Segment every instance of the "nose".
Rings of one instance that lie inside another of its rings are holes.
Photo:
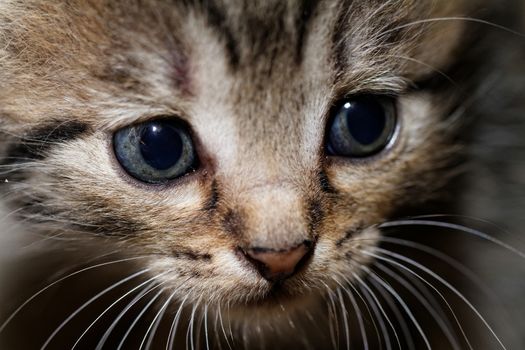
[[[251,262],[265,279],[271,282],[281,281],[293,275],[298,269],[309,257],[313,247],[313,241],[304,241],[303,243],[282,249],[273,249],[261,247],[256,247],[243,250],[247,260]]]

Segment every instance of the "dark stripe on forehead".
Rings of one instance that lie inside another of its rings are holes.
[[[192,5],[197,7],[200,11],[204,12],[209,25],[215,30],[215,32],[224,43],[230,66],[234,69],[238,67],[240,60],[239,45],[236,38],[233,34],[233,30],[227,20],[224,8],[218,5],[215,0],[198,0]]]
[[[256,70],[264,75],[271,75],[273,60],[290,59],[291,63],[301,64],[303,57],[303,52],[310,24],[315,15],[320,0],[298,0],[291,2],[275,0],[275,1],[256,2],[249,0],[241,0],[228,2],[221,0],[200,0],[188,1],[184,4],[205,18],[207,23],[224,46],[226,56],[232,71],[247,68]]]
[[[13,139],[13,143],[8,148],[6,154],[1,163],[4,164],[11,164],[27,162],[33,160],[37,160],[44,159],[49,151],[54,147],[62,143],[73,140],[87,133],[90,129],[88,125],[79,121],[71,120],[63,121],[57,121],[47,122],[30,130],[22,137]]]
[[[296,63],[298,64],[302,63],[304,51],[303,47],[306,40],[307,31],[311,20],[318,5],[319,0],[302,0],[299,12],[297,18],[296,26],[297,30],[296,58]]]

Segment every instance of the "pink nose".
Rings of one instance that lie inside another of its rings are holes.
[[[247,258],[258,270],[263,277],[269,281],[273,282],[286,279],[291,276],[297,271],[299,264],[307,258],[307,254],[311,251],[312,245],[312,241],[306,241],[296,246],[277,250],[273,249],[258,247],[248,249],[244,252]]]

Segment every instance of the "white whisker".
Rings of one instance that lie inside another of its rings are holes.
[[[160,296],[164,291],[166,289],[162,289],[156,293],[154,296],[141,311],[137,316],[132,323],[128,328],[126,332],[122,338],[117,348],[117,350],[121,350],[127,338],[135,326],[150,307]]]
[[[339,331],[338,333],[339,328],[338,326],[339,322],[337,317],[337,313],[335,303],[333,299],[333,292],[331,288],[327,285],[323,283],[327,291],[328,301],[327,301],[329,317],[329,323],[328,321],[330,335],[333,348],[335,349],[339,349]]]
[[[137,290],[156,279],[167,273],[168,272],[165,272],[149,279],[135,287],[130,290],[120,297],[104,310],[84,331],[79,337],[70,350],[74,350],[81,340],[94,325],[110,310],[122,300]]]
[[[400,55],[385,55],[385,57],[388,57],[402,59],[407,61],[416,63],[428,68],[442,76],[449,82],[454,86],[457,87],[458,85],[450,76],[436,67],[425,62],[414,58]]]
[[[390,328],[393,330],[399,350],[401,347],[400,340],[397,334],[396,330],[387,314],[382,306],[382,303],[378,299],[374,292],[364,281],[359,275],[354,273],[354,277],[360,284],[364,289],[362,289],[366,298],[367,294],[371,299],[369,302],[373,309],[374,309],[383,332],[387,349],[391,349],[390,338],[388,334],[389,333],[384,320],[388,323]],[[364,271],[368,273],[368,274],[372,273],[371,271],[362,267]]]
[[[63,328],[66,325],[83,310],[92,303],[110,291],[123,284],[149,271],[149,269],[144,269],[125,278],[105,289],[93,297],[83,304],[78,308],[57,327],[53,333],[49,336],[40,349],[43,350],[47,348],[47,347],[54,338]]]
[[[228,346],[229,350],[233,350],[225,330],[220,304],[220,303],[217,304],[218,310],[218,315],[220,322],[221,329]]]
[[[394,260],[387,258],[374,254],[374,258],[384,261],[393,265],[404,271],[408,272],[412,276],[416,277],[430,287],[443,301],[452,315],[463,337],[469,348],[469,349],[473,350],[469,340],[456,314],[451,306],[442,293],[434,286],[428,281],[417,273],[405,266]],[[429,299],[432,300],[432,298]]]
[[[349,291],[347,291],[347,294],[356,312],[356,315],[362,338],[363,346],[364,350],[368,350],[369,348],[368,339],[366,331],[362,313],[356,300],[352,293]]]
[[[204,323],[205,333],[206,349],[209,350],[210,350],[210,346],[209,339],[207,321],[208,310],[208,306],[205,302],[204,311]]]
[[[374,284],[378,292],[383,298],[386,302],[386,303],[392,311],[403,333],[405,341],[407,342],[408,349],[415,350],[414,340],[411,333],[407,323],[399,309],[390,295],[383,288],[379,288],[377,284]]]
[[[84,272],[88,271],[105,266],[131,261],[143,258],[146,256],[141,256],[139,257],[127,258],[109,262],[102,263],[85,268],[82,269],[69,274],[53,282],[40,290],[34,294],[23,303],[13,312],[9,316],[0,327],[0,333],[4,330],[9,323],[24,307],[37,297],[52,287],[65,280],[72,277]]]
[[[356,294],[362,302],[366,309],[371,321],[377,337],[378,343],[381,350],[383,348],[380,335],[379,328],[376,323],[375,318],[369,306],[367,301],[359,291],[346,277],[342,276],[341,277],[343,278]]]
[[[423,244],[403,239],[388,237],[382,237],[381,240],[388,243],[412,248],[419,251],[424,252],[443,261],[455,269],[467,278],[485,293],[488,297],[497,302],[499,299],[493,291],[471,270],[457,260],[442,252],[436,249]]]
[[[525,38],[525,34],[515,31],[507,27],[481,19],[477,18],[469,17],[435,17],[437,18],[432,18],[417,20],[401,25],[395,27],[382,32],[380,36],[384,36],[396,31],[413,26],[430,23],[442,22],[453,21],[459,21],[476,23],[485,25],[516,35],[520,37]]]
[[[188,298],[188,296],[186,296],[181,302],[172,322],[168,336],[166,350],[173,350],[176,336],[177,329],[182,311],[185,303]]]
[[[166,301],[161,307],[154,317],[150,325],[146,331],[144,336],[139,347],[139,350],[143,348],[144,344],[146,344],[146,350],[149,350],[152,344],[155,335],[159,325],[171,301],[177,292],[177,289],[168,297]]]
[[[186,349],[188,349],[188,345],[189,345],[191,350],[195,350],[194,337],[194,326],[196,310],[199,302],[196,302],[193,306],[189,322],[189,325],[186,336]]]
[[[405,226],[431,226],[450,229],[459,231],[467,233],[478,237],[496,244],[512,252],[525,259],[525,254],[519,250],[493,237],[478,230],[473,229],[465,226],[456,224],[437,221],[427,220],[398,220],[386,222],[378,226],[380,228],[394,227]]]
[[[426,347],[430,350],[432,348],[428,339],[422,328],[412,312],[408,306],[398,293],[388,284],[384,282],[381,278],[377,277],[373,272],[369,276],[376,281],[382,286],[398,301],[409,317],[413,323],[420,334],[425,343]]]
[[[343,296],[340,288],[337,288],[337,295],[340,302],[341,309],[343,317],[343,322],[345,329],[345,337],[346,345],[348,350],[350,349],[350,332],[348,320],[348,313],[345,305],[344,302]]]
[[[457,350],[461,348],[455,336],[450,331],[451,325],[446,323],[447,318],[439,314],[437,310],[441,308],[435,308],[429,304],[429,303],[421,293],[420,293],[405,280],[393,271],[389,269],[385,266],[377,262],[374,264],[382,271],[399,283],[415,296],[416,298],[423,306],[429,313],[433,318],[441,329],[449,341],[453,348]]]
[[[461,293],[449,283],[440,276],[433,272],[433,271],[418,263],[399,254],[394,253],[380,248],[375,248],[379,251],[384,254],[398,259],[406,262],[413,266],[417,267],[431,276],[437,280],[449,289],[461,299],[476,315],[483,323],[491,333],[497,341],[502,348],[506,350],[506,348],[501,340],[497,335],[493,329],[485,319],[469,300]]]
[[[151,283],[139,293],[117,316],[112,323],[105,332],[99,341],[95,349],[96,350],[102,350],[102,349],[110,335],[118,323],[127,312],[138,302],[145,296],[155,289],[159,287],[160,285],[155,286],[155,283]]]

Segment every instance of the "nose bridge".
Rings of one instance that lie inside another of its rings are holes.
[[[242,200],[246,203],[245,212],[245,222],[246,226],[245,237],[246,244],[251,247],[280,250],[291,246],[295,246],[309,239],[308,225],[306,216],[304,212],[304,205],[301,193],[291,185],[286,183],[272,184],[266,184],[258,185],[247,190],[244,194]]]

